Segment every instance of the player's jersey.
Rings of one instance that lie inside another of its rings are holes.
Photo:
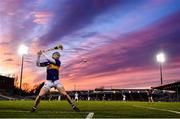
[[[147,94],[148,97],[150,97],[154,96],[154,91],[148,91]]]
[[[55,81],[59,79],[59,69],[61,65],[61,64],[60,60],[55,59],[55,62],[57,63],[53,63],[49,61],[42,63],[40,63],[40,66],[46,66],[47,68],[47,80]]]
[[[75,93],[75,97],[78,97],[78,95],[79,94]]]

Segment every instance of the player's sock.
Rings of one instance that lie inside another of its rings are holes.
[[[37,108],[34,106],[33,106],[31,110],[31,112],[35,112]]]
[[[76,105],[72,105],[72,107],[76,112],[80,112],[80,110],[79,107],[78,109]]]

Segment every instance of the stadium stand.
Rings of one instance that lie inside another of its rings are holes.
[[[162,86],[153,87],[151,88],[161,90],[163,92],[161,96],[157,97],[159,99],[157,100],[164,101],[172,101],[170,102],[175,101],[180,101],[180,81],[176,81],[178,82],[175,82],[167,84],[161,85]]]
[[[0,75],[0,92],[5,91],[3,92],[13,93],[14,82],[15,78],[11,77],[5,76]]]

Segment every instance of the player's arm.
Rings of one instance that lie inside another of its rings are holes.
[[[43,62],[41,62],[40,58],[42,54],[42,51],[40,51],[36,54],[38,55],[36,63],[37,66],[42,67],[46,67],[49,63],[49,61]]]
[[[36,65],[40,67],[41,66],[40,63],[40,57],[42,53],[40,50],[37,54],[38,55],[37,58]]]
[[[42,54],[46,59],[55,64],[56,64],[56,63],[55,59],[52,58],[48,56],[43,52],[42,53]]]

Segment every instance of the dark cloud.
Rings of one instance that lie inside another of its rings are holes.
[[[53,23],[50,30],[44,35],[40,38],[41,40],[40,44],[43,45],[45,45],[54,42],[58,40],[64,36],[68,35],[79,29],[89,25],[92,23],[95,17],[109,9],[113,8],[114,7],[119,4],[120,5],[126,4],[128,2],[124,0],[119,1],[121,0],[73,0],[69,2],[67,2],[63,7],[60,3],[58,4],[62,6],[55,6],[60,9],[56,9],[55,12],[55,16],[53,20]],[[62,12],[63,10],[63,14]]]
[[[3,62],[10,62],[14,61],[14,59],[10,58],[3,60]]]
[[[13,55],[13,53],[5,52],[4,55]]]
[[[131,36],[125,38],[126,45],[124,48],[120,47],[122,42],[118,41],[122,39],[118,39],[117,41],[110,45],[105,47],[104,49],[105,49],[109,47],[113,48],[108,51],[97,53],[97,56],[91,58],[93,59],[97,59],[95,62],[99,65],[98,66],[93,68],[93,64],[92,67],[88,73],[91,74],[107,72],[111,71],[115,71],[119,69],[133,68],[134,69],[143,69],[141,70],[154,68],[156,65],[155,60],[155,56],[159,51],[163,51],[172,59],[179,57],[179,55],[178,51],[180,51],[179,43],[180,33],[179,34],[180,28],[180,22],[179,24],[180,17],[176,16],[174,19],[174,16],[167,16],[171,18],[171,20],[169,20],[169,19],[162,23],[146,29],[148,29],[149,30],[142,31],[139,33],[135,33]],[[104,56],[105,61],[101,60],[98,62],[98,58],[103,58]],[[172,63],[169,59],[169,64]],[[125,50],[122,53],[121,50]]]
[[[83,38],[92,37],[96,35],[97,34],[99,33],[95,32],[89,32],[87,33],[82,35],[81,37]]]
[[[0,45],[9,45],[9,42],[5,41],[1,42],[0,41]]]
[[[26,63],[33,64],[34,63],[35,65],[34,61],[29,60],[25,60]]]
[[[176,15],[169,16],[166,18],[164,18],[163,22],[160,21],[151,26],[136,32],[132,33],[128,33],[125,37],[121,38],[117,38],[117,39],[108,44],[103,47],[101,47],[90,52],[83,56],[90,60],[91,61],[87,63],[85,67],[72,67],[73,65],[82,63],[78,59],[67,66],[64,70],[72,71],[79,71],[79,75],[77,76],[88,76],[111,72],[112,73],[118,70],[120,74],[126,72],[126,69],[130,69],[134,71],[140,70],[143,71],[152,69],[156,68],[157,65],[155,60],[155,56],[159,51],[163,51],[167,54],[169,58],[168,65],[171,65],[173,62],[173,60],[179,58],[179,54],[180,48],[179,46],[180,42],[179,37],[180,39],[180,17],[175,14]]]

